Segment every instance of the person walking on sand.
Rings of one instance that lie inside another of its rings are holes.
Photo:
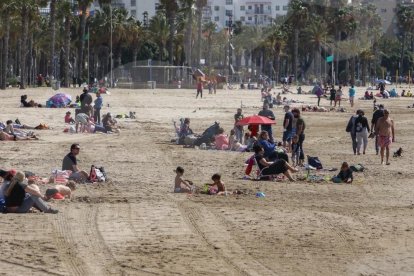
[[[237,112],[234,116],[235,123],[234,124],[234,128],[237,141],[242,144],[243,142],[244,130],[243,126],[237,125],[238,122],[244,118],[244,116],[242,113],[242,108],[238,108],[237,111]]]
[[[335,87],[334,89],[334,85],[333,84],[330,90],[330,106],[332,106],[332,102],[335,102],[336,92]]]
[[[200,79],[197,83],[197,89],[196,100],[198,97],[199,94],[202,99],[203,88],[203,84],[201,80]]]
[[[354,85],[352,85],[350,89],[349,87],[349,99],[351,107],[351,109],[354,105],[354,100],[356,92],[355,87],[354,89]]]
[[[384,111],[384,116],[379,119],[378,120],[375,126],[375,132],[377,133],[378,137],[378,143],[380,147],[381,163],[382,164],[384,164],[384,151],[386,151],[386,165],[390,165],[389,159],[390,151],[390,146],[395,140],[394,122],[393,121],[389,116],[389,112],[386,108]]]
[[[342,93],[342,88],[340,85],[338,89],[336,92],[335,101],[335,103],[334,108],[335,106],[336,108],[337,102],[340,108],[342,97],[343,91]]]
[[[364,112],[364,111],[361,110],[359,114],[354,123],[356,139],[357,143],[357,154],[360,155],[360,150],[363,143],[363,154],[365,154],[368,142],[368,134],[370,131],[369,124]]]
[[[371,133],[375,131],[376,127],[377,121],[384,116],[384,105],[381,104],[377,107],[379,108],[375,110],[375,103],[376,101],[374,100],[374,111],[371,122]],[[375,145],[376,155],[380,154],[379,153],[378,136],[378,135],[379,134],[375,133]]]
[[[349,132],[351,136],[353,152],[355,156],[357,152],[357,145],[356,134],[355,130],[356,130],[355,126],[355,122],[359,115],[361,111],[362,110],[357,110],[356,113],[356,115],[351,116],[351,117],[348,122],[346,129],[346,132]]]

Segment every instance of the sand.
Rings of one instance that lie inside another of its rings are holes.
[[[250,181],[244,179],[244,161],[252,154],[184,148],[169,142],[174,136],[172,120],[190,116],[192,129],[199,134],[215,121],[219,121],[227,133],[232,128],[234,111],[242,104],[245,116],[255,114],[261,109],[259,91],[220,90],[214,95],[205,94],[203,99],[195,100],[195,90],[127,90],[113,89],[110,96],[104,95],[104,111],[118,114],[136,110],[137,120],[125,119],[119,120],[123,127],[121,135],[63,133],[63,118],[67,109],[19,108],[20,94],[25,93],[31,99],[43,103],[54,93],[50,88],[21,90],[14,89],[1,91],[1,121],[18,118],[23,124],[34,125],[45,122],[54,130],[37,131],[40,141],[0,142],[0,167],[32,171],[47,177],[53,168],[58,168],[71,143],[79,142],[82,148],[79,157],[80,167],[88,171],[91,164],[103,164],[111,180],[107,183],[79,186],[72,201],[51,202],[52,206],[60,210],[59,215],[41,214],[0,214],[0,275],[362,275],[414,275],[414,231],[413,140],[412,121],[414,109],[405,108],[413,103],[413,99],[402,98],[379,101],[389,107],[396,126],[396,143],[392,145],[393,151],[402,146],[405,152],[403,158],[392,158],[390,166],[381,165],[370,139],[367,155],[353,156],[349,134],[344,131],[349,118],[358,107],[364,109],[370,120],[372,113],[372,102],[358,100],[354,109],[342,102],[349,112],[309,113],[302,114],[307,124],[305,146],[306,154],[319,157],[325,167],[339,167],[342,161],[365,164],[366,171],[355,175],[355,184],[349,185],[326,183]],[[209,182],[212,174],[218,171],[229,190],[240,189],[248,194],[225,197],[198,195],[172,194],[174,170],[177,165],[185,167],[185,177],[192,180],[199,186]],[[275,127],[276,137],[281,138],[283,108],[274,108],[278,123]],[[287,95],[314,104],[317,98],[309,95]],[[80,94],[80,89],[62,89],[64,93]],[[256,191],[265,192],[266,198],[255,198]],[[321,100],[324,107],[329,105],[328,100]],[[358,95],[362,95],[364,90],[358,89]]]

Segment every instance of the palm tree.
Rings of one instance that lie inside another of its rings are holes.
[[[0,10],[1,14],[0,15],[3,21],[2,23],[3,29],[3,42],[2,61],[0,65],[0,89],[6,89],[6,83],[8,67],[9,48],[10,30],[10,18],[15,11],[15,4],[13,0],[5,0],[0,3]]]
[[[51,0],[50,3],[50,26],[51,42],[49,62],[52,67],[52,76],[56,77],[57,72],[55,72],[55,53],[56,33],[56,12],[57,0]]]
[[[314,54],[313,58],[314,62],[314,72],[321,82],[321,45],[324,44],[326,45],[328,33],[327,32],[327,25],[322,19],[318,17],[314,17],[310,24],[306,27],[305,34],[306,40],[310,45],[313,50]]]
[[[201,53],[201,45],[202,35],[201,37],[202,31],[202,9],[206,6],[207,2],[207,0],[196,0],[197,22],[197,32],[198,30],[197,37],[197,66],[200,67]]]
[[[63,59],[63,77],[62,86],[69,87],[70,79],[70,72],[69,67],[70,63],[71,37],[71,27],[73,19],[72,8],[70,2],[65,1],[59,3],[59,12],[58,16],[61,18],[64,18],[64,28]]]
[[[193,24],[194,10],[195,0],[180,0],[181,6],[180,12],[184,14],[184,18],[186,18],[185,33],[185,52],[186,60],[187,65],[191,67],[192,65],[192,51],[193,29]]]
[[[153,17],[151,18],[150,23],[149,29],[153,36],[154,42],[156,42],[159,48],[160,53],[159,54],[159,61],[162,61],[164,52],[165,51],[165,47],[169,37],[169,29],[167,21],[164,14],[160,13],[158,13]]]
[[[78,75],[77,75],[79,84],[81,82],[83,78],[84,65],[84,54],[85,42],[86,26],[87,10],[89,7],[93,2],[93,0],[78,0],[78,5],[80,9],[81,13],[80,18],[80,28],[78,33],[79,35],[78,54],[79,54],[78,63]]]
[[[207,41],[207,64],[209,69],[208,71],[210,72],[212,65],[212,46],[213,40],[212,42],[213,36],[213,35],[216,31],[217,27],[216,23],[211,21],[203,25],[203,32],[205,33]]]
[[[289,16],[288,22],[293,26],[294,32],[293,58],[293,73],[296,80],[298,80],[299,74],[298,75],[299,59],[298,53],[299,43],[299,34],[301,30],[304,26],[307,20],[308,16],[308,10],[305,5],[303,0],[292,0],[289,5],[289,13],[288,18]]]
[[[169,60],[169,64],[172,65],[173,61],[174,37],[176,30],[176,14],[178,10],[178,5],[176,0],[160,0],[159,11],[162,11],[165,15],[169,28],[169,34],[167,44],[168,44],[167,51],[168,49]]]
[[[401,50],[399,66],[399,70],[400,74],[402,74],[404,61],[405,49],[407,38],[407,34],[411,33],[414,29],[414,8],[400,4],[399,4],[397,8],[397,16],[401,34]]]

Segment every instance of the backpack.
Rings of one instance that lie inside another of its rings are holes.
[[[105,171],[103,167],[98,168],[94,165],[92,165],[91,168],[88,180],[92,182],[105,182],[106,180],[106,175]]]
[[[5,199],[1,198],[0,199],[0,213],[5,213],[7,210]]]
[[[350,169],[355,172],[363,172],[365,168],[362,164],[358,164],[350,166]]]
[[[317,169],[318,170],[323,169],[322,163],[321,162],[318,157],[314,157],[308,156],[308,164],[313,167]]]

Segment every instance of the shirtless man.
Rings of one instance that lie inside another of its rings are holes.
[[[389,146],[390,148],[391,143],[395,141],[394,123],[392,119],[389,117],[389,111],[386,109],[384,109],[384,116],[378,119],[377,123],[375,125],[375,132],[378,136],[378,143],[380,147],[381,163],[382,165],[384,162],[384,149],[386,152],[386,165],[390,165],[389,159],[390,151]]]

